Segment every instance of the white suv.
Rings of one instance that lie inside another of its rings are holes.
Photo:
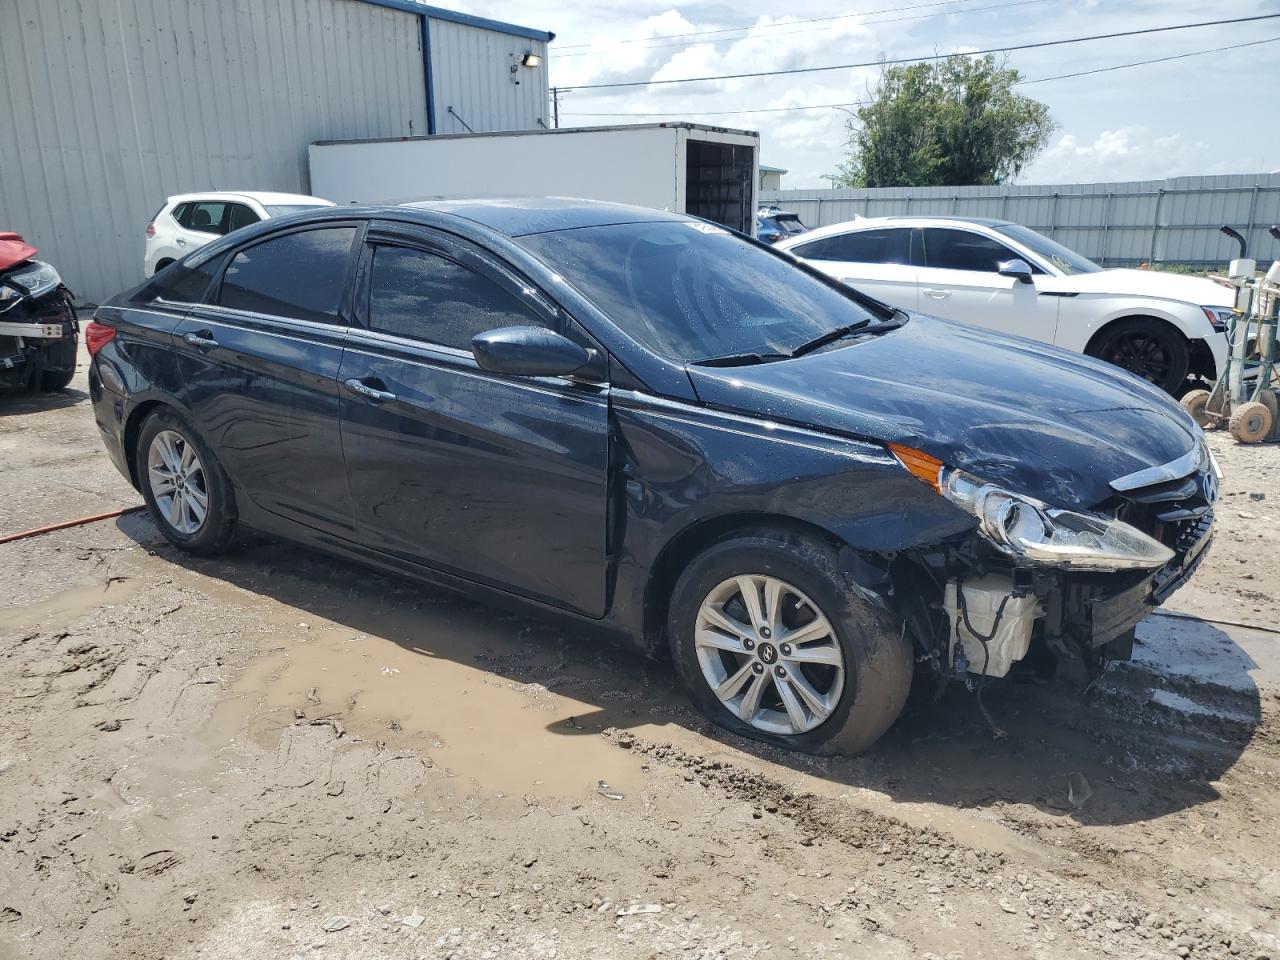
[[[210,192],[176,195],[169,198],[147,225],[144,261],[144,277],[149,278],[158,270],[218,237],[239,228],[267,219],[316,207],[334,205],[331,201],[304,195],[264,192]]]
[[[1225,331],[1233,300],[1230,289],[1207,279],[1147,270],[1103,269],[1090,260],[1027,227],[1005,221],[967,218],[890,217],[867,218],[821,228],[779,242],[776,247],[888,304],[1044,342],[1109,361],[1175,394],[1191,373],[1211,381],[1223,367],[1227,351]]]

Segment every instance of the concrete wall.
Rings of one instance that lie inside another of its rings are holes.
[[[856,216],[951,215],[1007,219],[1031,227],[1106,266],[1130,266],[1145,262],[1220,266],[1236,255],[1236,244],[1218,232],[1220,225],[1229,224],[1247,235],[1250,256],[1265,264],[1280,256],[1280,243],[1268,236],[1267,227],[1280,222],[1280,174],[1246,174],[1107,183],[978,187],[947,187],[764,191],[759,200],[795,211],[810,228],[850,220]]]
[[[352,0],[3,0],[0,38],[0,228],[20,231],[54,264],[80,299],[98,302],[141,280],[145,224],[169,194],[202,189],[254,189],[309,192],[307,144],[320,139],[424,134],[428,128],[421,16]]]

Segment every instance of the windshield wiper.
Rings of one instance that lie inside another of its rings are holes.
[[[855,323],[836,328],[803,343],[793,349],[790,356],[795,357],[811,352],[865,328],[871,323],[870,317]]]
[[[769,352],[763,353],[755,352],[739,353],[715,356],[693,361],[694,365],[717,367],[725,367],[767,363],[772,361],[789,359],[794,354]]]
[[[870,335],[886,332],[900,328],[909,320],[909,314],[900,309],[894,308],[892,318],[873,324],[869,318],[828,332],[800,345],[792,350],[790,357],[797,357],[808,353],[855,333]]]

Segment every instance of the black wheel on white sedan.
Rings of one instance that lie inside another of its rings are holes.
[[[1186,379],[1190,362],[1190,352],[1186,340],[1178,331],[1158,320],[1142,318],[1117,321],[1104,329],[1089,351],[1092,355],[1122,368],[1148,381],[1173,395]]]
[[[234,541],[236,530],[236,513],[232,486],[213,454],[184,420],[173,411],[161,408],[148,416],[140,431],[135,454],[135,468],[141,489],[154,521],[164,536],[177,546],[191,553],[206,555],[222,552]]]
[[[694,702],[713,721],[741,735],[808,752],[856,753],[867,749],[896,721],[908,694],[912,676],[912,649],[902,630],[840,572],[836,549],[821,539],[786,532],[763,531],[735,536],[715,543],[692,561],[676,585],[670,602],[668,631],[675,664]]]

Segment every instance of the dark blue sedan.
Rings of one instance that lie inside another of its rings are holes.
[[[693,698],[709,716],[737,732],[804,750],[868,748],[896,719],[918,666],[941,682],[1072,660],[1093,674],[1129,654],[1135,623],[1190,575],[1209,541],[1217,479],[1199,429],[1159,390],[1096,360],[886,307],[745,237],[689,217],[618,205],[559,200],[447,201],[391,208],[328,208],[262,223],[213,242],[100,308],[86,332],[94,413],[112,459],[144,496],[158,527],[171,542],[196,554],[223,551],[248,527],[419,579],[540,608],[670,655]]]

